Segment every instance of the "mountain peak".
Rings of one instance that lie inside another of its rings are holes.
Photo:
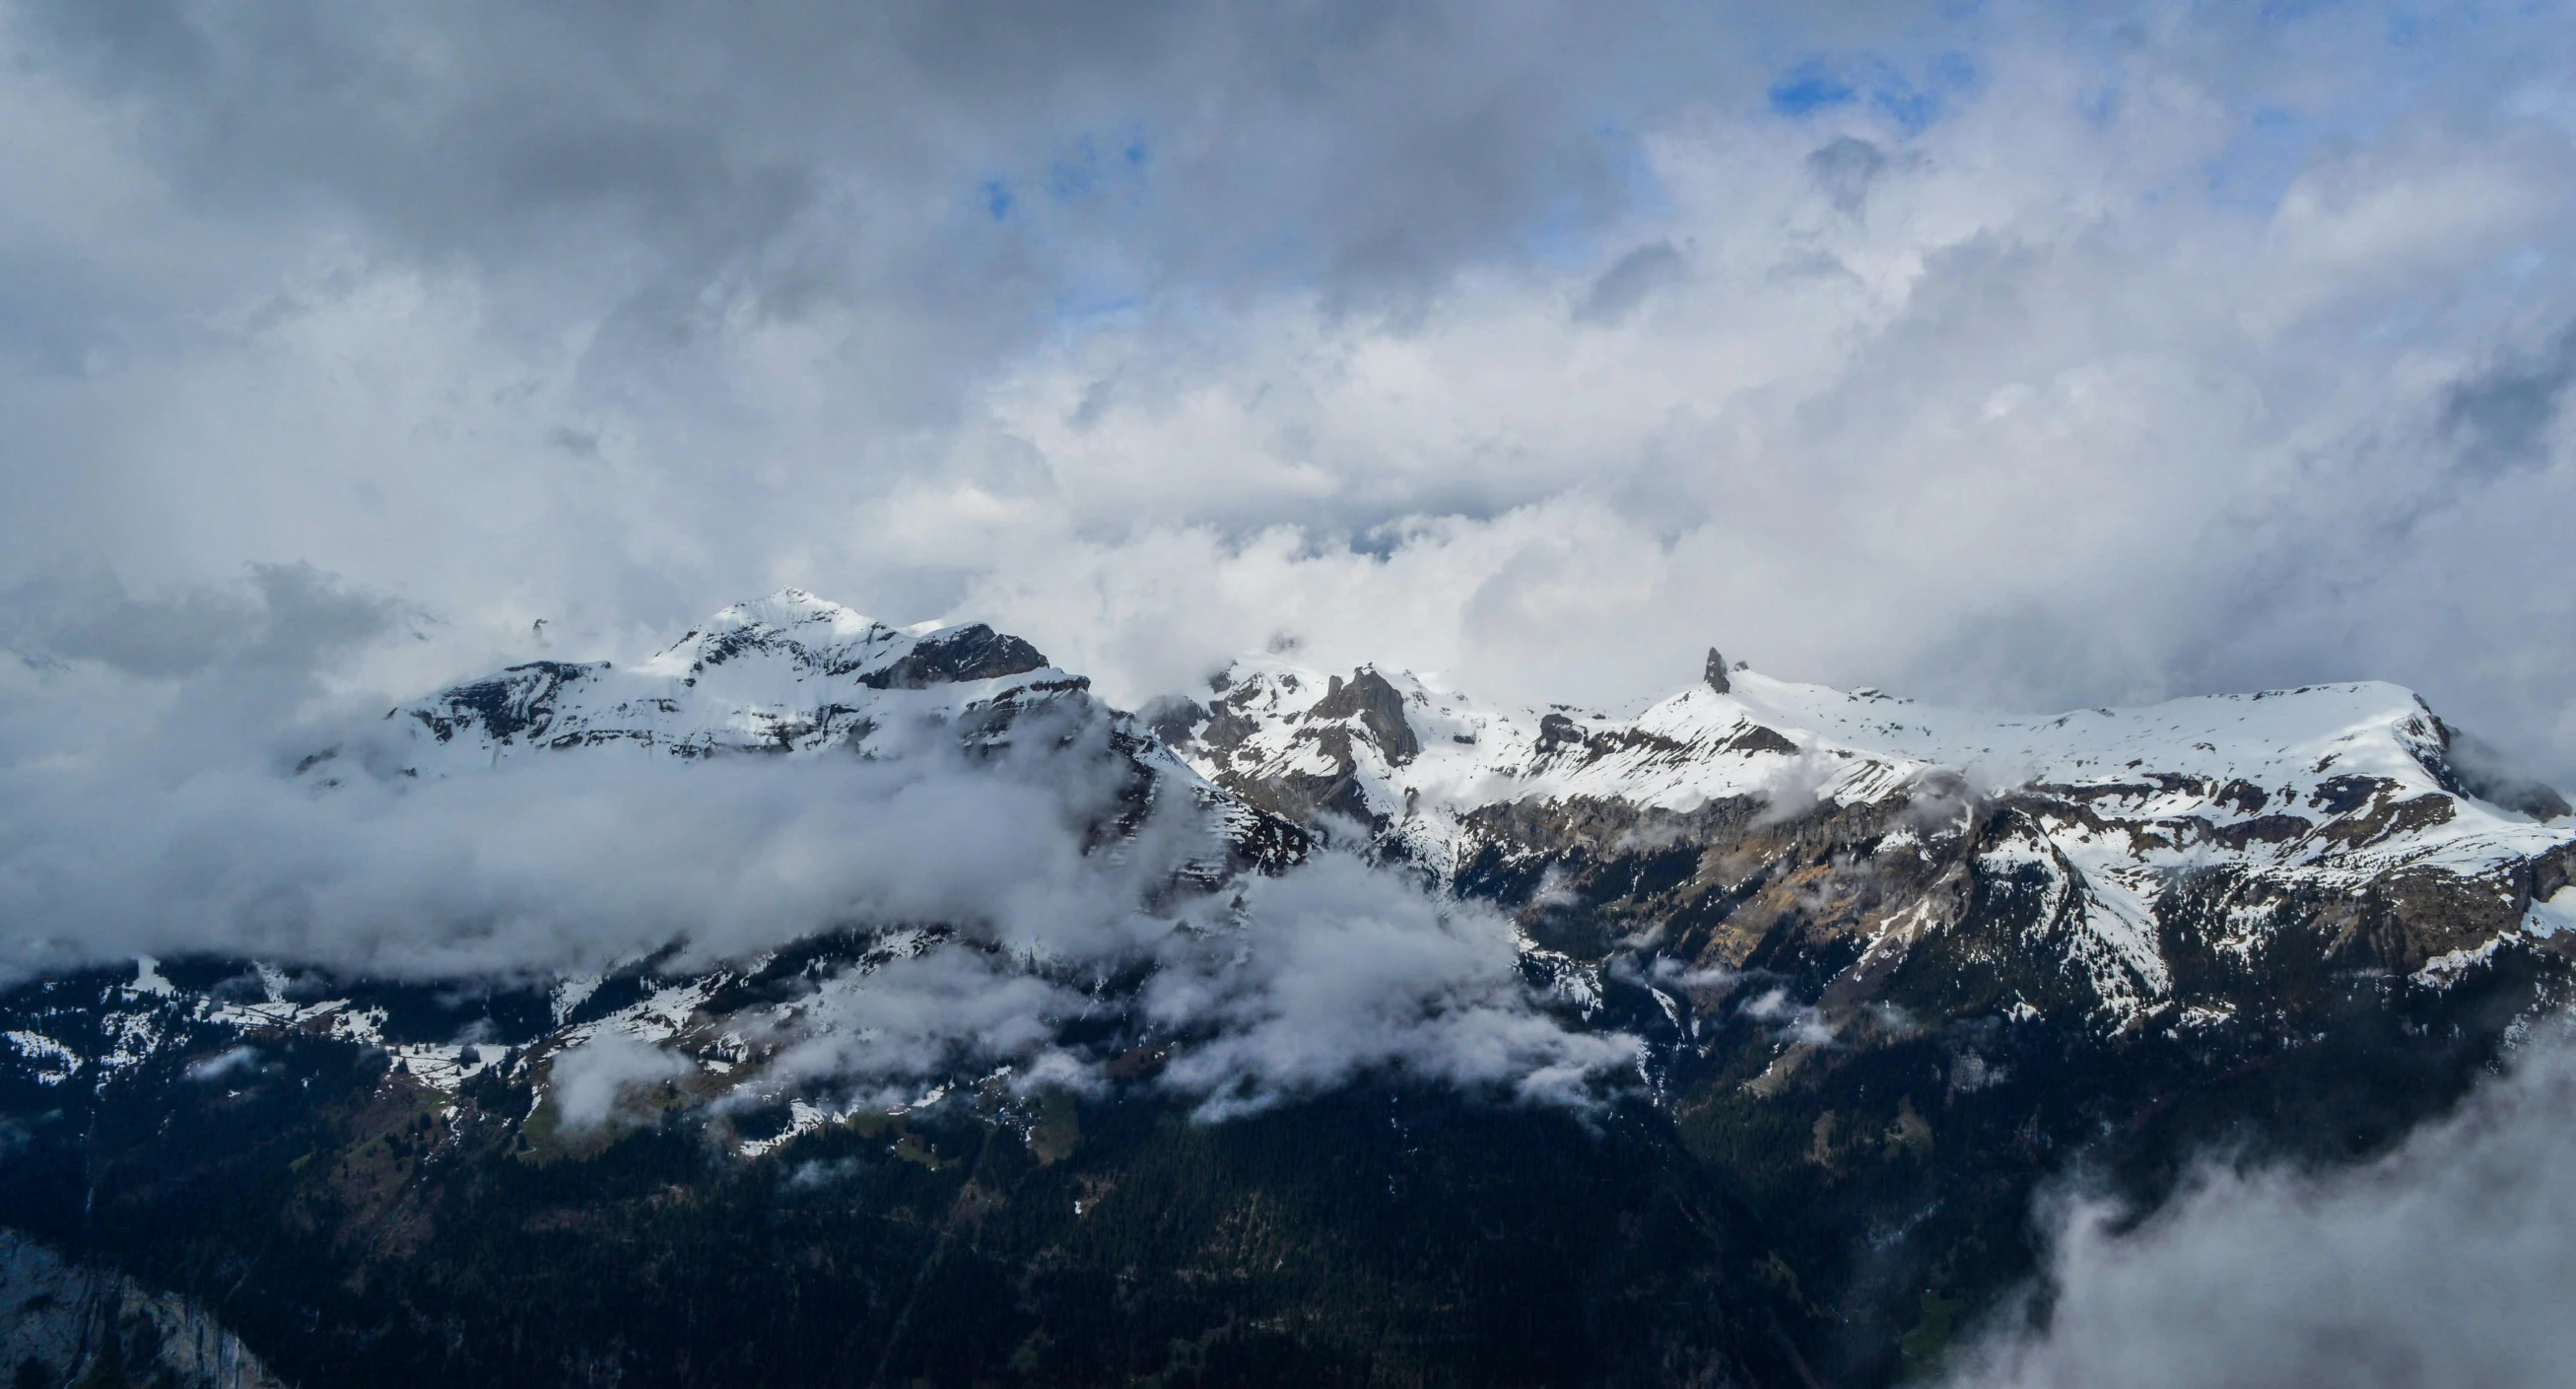
[[[816,596],[802,589],[787,587],[760,598],[729,605],[713,616],[707,626],[730,628],[761,626],[785,628],[827,623],[834,632],[859,633],[881,625],[843,605]]]
[[[461,749],[486,762],[515,749],[621,744],[692,758],[738,751],[802,753],[836,746],[865,751],[892,725],[955,720],[985,709],[984,721],[1009,721],[993,709],[1018,709],[1087,691],[1087,682],[1058,672],[1031,643],[979,623],[897,629],[799,589],[787,588],[761,598],[730,605],[662,651],[630,668],[541,661],[462,684],[393,711],[392,720],[418,744],[399,753],[408,770],[443,763]]]

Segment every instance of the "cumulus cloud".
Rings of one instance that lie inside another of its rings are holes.
[[[2125,1231],[2117,1208],[2079,1197],[2058,1214],[2043,1330],[1997,1330],[1967,1350],[1950,1382],[1960,1386],[2131,1385],[2545,1386],[2564,1382],[2576,1335],[2564,1312],[2565,1290],[2576,1277],[2576,1177],[2564,1159],[2565,1136],[2576,1119],[2576,1057],[2560,1042],[2525,1053],[2510,1074],[2475,1093],[2456,1116],[2418,1132],[2394,1152],[2361,1168],[2324,1173],[2211,1165],[2169,1206]]]
[[[557,655],[631,650],[741,594],[796,582],[893,619],[995,620],[1138,703],[1285,629],[1331,666],[1381,660],[1523,700],[1626,698],[1682,685],[1712,639],[1773,671],[1962,700],[2059,707],[2352,676],[2396,678],[2556,777],[2576,767],[2576,659],[2561,640],[2573,483],[2563,413],[2576,138],[2566,14],[2315,8],[1940,6],[1421,5],[1144,3],[596,9],[275,4],[159,11],[23,0],[1,9],[1,399],[14,441],[0,480],[0,587],[72,558],[147,590],[224,579],[246,562],[308,560],[429,610],[407,685],[498,663],[542,617]]]

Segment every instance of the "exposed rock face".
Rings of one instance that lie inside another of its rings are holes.
[[[937,684],[990,680],[1042,670],[1051,664],[1032,645],[1017,637],[996,633],[987,625],[975,624],[928,634],[890,664],[866,672],[860,680],[871,688],[918,690]]]
[[[285,1389],[282,1382],[200,1303],[175,1294],[153,1292],[115,1272],[73,1264],[40,1243],[10,1230],[0,1230],[0,1366],[6,1366],[17,1384],[150,1384],[182,1389]]]
[[[1253,676],[1237,680],[1232,673],[1218,678],[1215,701],[1199,719],[1164,719],[1169,743],[1212,750],[1215,756],[1262,765],[1264,774],[1233,778],[1248,803],[1300,823],[1328,817],[1372,828],[1385,825],[1390,808],[1377,793],[1388,771],[1405,766],[1423,754],[1423,744],[1411,721],[1408,696],[1377,670],[1362,667],[1348,678],[1301,673],[1284,674],[1285,684]]]
[[[1420,754],[1420,743],[1406,719],[1403,696],[1385,678],[1372,669],[1361,668],[1346,682],[1339,676],[1330,677],[1327,695],[1306,712],[1309,721],[1355,720],[1381,754],[1398,767]]]
[[[1801,1286],[1887,1278],[1886,1234],[1922,1251],[1919,1276],[1938,1284],[2026,1216],[2028,1187],[1996,1176],[2049,1168],[2053,1144],[2089,1144],[2108,1167],[2135,1160],[2170,1174],[2186,1134],[2258,1130],[2303,1153],[2343,1153],[2312,1136],[2339,1124],[2369,1135],[2458,1091],[2461,1059],[2576,1001],[2576,833],[2555,793],[2501,773],[2406,691],[2381,684],[2330,686],[2025,719],[1930,708],[1870,691],[1847,694],[1729,670],[1712,651],[1703,683],[1629,720],[1572,708],[1498,709],[1404,675],[1389,676],[1422,750],[1403,762],[1356,742],[1340,795],[1371,810],[1371,849],[1426,872],[1441,890],[1512,912],[1530,973],[1597,1020],[1646,1038],[1648,1081],[1699,1153],[1722,1155],[1784,1229],[1814,1232]],[[1211,779],[1257,802],[1305,774],[1314,677],[1274,659],[1249,658],[1226,674],[1216,717],[1177,747]],[[2088,1138],[2051,1125],[2079,1112],[2101,1126]]]
[[[1226,675],[1217,715],[1177,745],[1213,781],[1292,817],[1328,784],[1334,807],[1369,826],[1379,853],[1427,868],[1449,890],[1519,910],[1526,931],[1576,960],[1607,964],[1615,940],[1653,937],[1650,957],[1698,969],[1826,968],[1808,1001],[1835,1027],[1874,1007],[2020,1006],[2084,1017],[2098,1028],[2213,1028],[2246,1009],[2271,1009],[2267,984],[2316,968],[2382,971],[2436,988],[2479,951],[2567,951],[2545,866],[2569,852],[2576,828],[2551,821],[2552,792],[2459,771],[2461,739],[2405,691],[2386,685],[2332,686],[2032,719],[2000,718],[1730,673],[1712,650],[1705,683],[1627,720],[1572,709],[1494,710],[1404,676],[1326,682],[1273,659],[1247,659]],[[1403,737],[1389,738],[1361,708],[1404,714]]]

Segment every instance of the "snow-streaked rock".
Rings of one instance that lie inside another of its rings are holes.
[[[1452,889],[1481,852],[1544,858],[1552,847],[1497,830],[1535,807],[1602,806],[1670,817],[1741,803],[1758,819],[1943,804],[2011,807],[2010,821],[1976,830],[1972,863],[1989,878],[2024,870],[2046,886],[2035,911],[2087,976],[2109,1019],[2134,1020],[2167,1000],[2174,986],[2164,943],[2166,889],[2191,874],[2234,873],[2275,897],[2359,896],[2398,882],[2449,881],[2459,894],[2496,898],[2492,930],[2542,936],[2549,915],[2537,907],[2576,858],[2576,828],[2553,793],[2524,784],[2491,801],[2450,756],[2457,736],[2412,692],[2384,683],[2339,684],[2042,716],[2001,715],[1779,680],[1740,666],[1626,717],[1569,707],[1496,707],[1414,674],[1365,668],[1344,678],[1255,655],[1217,676],[1209,703],[1165,710],[1157,722],[1199,772],[1270,811],[1338,822]],[[2274,921],[2247,904],[2221,947],[2252,963]],[[1920,842],[1907,823],[1890,828],[1887,847]]]
[[[626,669],[607,663],[534,662],[450,688],[387,713],[402,771],[441,776],[540,749],[625,748],[684,758],[749,753],[813,756],[836,750],[866,755],[898,751],[924,728],[965,723],[967,736],[996,736],[1012,715],[1088,691],[1088,681],[1055,668],[1031,644],[983,625],[891,627],[793,589],[726,609],[670,647]]]

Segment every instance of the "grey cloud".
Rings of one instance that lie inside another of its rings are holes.
[[[2551,465],[2548,432],[2561,417],[2571,381],[2576,381],[2576,329],[2562,332],[2531,357],[2495,364],[2451,386],[2443,395],[2439,424],[2458,450],[2458,468],[2471,476],[2481,478],[2514,469],[2542,469]]]
[[[253,209],[281,196],[324,199],[426,249],[507,258],[614,230],[699,269],[767,242],[839,187],[857,190],[874,238],[921,236],[893,206],[926,197],[968,205],[988,178],[1014,188],[1020,206],[1083,205],[1136,141],[1185,241],[1161,246],[1184,269],[1234,269],[1207,258],[1290,253],[1291,264],[1365,292],[1447,275],[1461,255],[1492,249],[1527,212],[1570,199],[1596,217],[1617,210],[1616,155],[1573,119],[1600,72],[1634,69],[1655,30],[1685,21],[1681,9],[1640,2],[1621,17],[1593,8],[1428,6],[1396,11],[1337,3],[1262,8],[1105,0],[1044,8],[984,3],[852,7],[812,4],[416,8],[278,3],[220,12],[143,6],[31,5],[32,27],[101,89],[143,101],[168,167],[217,204]],[[1636,93],[1657,102],[1680,91],[1677,72]]]
[[[1658,241],[1628,251],[1595,279],[1574,312],[1579,322],[1606,324],[1622,321],[1661,288],[1681,278],[1685,269],[1681,252],[1668,241]]]
[[[201,581],[252,558],[302,555],[450,616],[436,641],[460,674],[545,616],[556,651],[602,648],[783,581],[833,590],[896,619],[945,615],[1014,621],[1133,700],[1276,629],[1366,625],[1390,645],[1356,657],[1466,669],[1537,698],[1642,694],[1708,623],[1807,673],[1977,698],[2084,703],[2223,680],[2316,678],[2322,651],[2419,684],[2454,657],[2405,594],[2382,606],[2352,521],[2423,506],[2403,446],[2360,460],[2360,440],[2424,441],[2392,350],[2335,313],[2396,313],[2443,253],[2472,284],[2516,213],[2510,177],[2407,196],[2508,116],[2456,101],[2375,158],[2346,161],[2290,237],[2182,187],[2284,83],[2341,100],[2379,71],[2321,24],[2200,19],[2123,29],[2121,101],[2075,110],[2051,77],[2099,36],[2020,9],[1989,20],[1893,5],[1789,18],[1643,4],[1622,7],[814,6],[554,8],[22,6],[8,30],[28,129],[82,131],[83,179],[20,180],[33,237],[0,248],[9,283],[87,283],[47,295],[59,370],[0,373],[24,463],[0,472],[8,554],[66,546],[148,580]],[[1959,48],[1980,75],[1928,128],[1890,126],[1863,101],[1796,120],[1763,109],[1762,82],[1806,52],[1862,52],[1900,74]],[[2521,481],[2525,515],[2565,514],[2543,468],[2488,469],[2547,391],[2506,371],[2428,438],[2463,463],[2461,496]],[[2568,758],[2533,613],[2492,621],[2532,671],[2473,717],[2518,752]],[[2002,644],[2047,659],[1970,682],[1937,649],[1950,633],[2045,614],[2109,662],[2072,659],[2053,635]],[[1386,584],[1403,568],[1472,619],[1444,634],[1385,629],[1364,575],[1328,560],[1356,539]],[[2548,561],[2515,543],[2478,551],[2502,575],[2473,596],[2429,558],[2409,576],[2458,603],[2546,590]],[[1547,689],[1515,642],[1542,622],[1602,650],[1570,667],[1603,690]],[[2474,295],[2425,325],[2428,353],[2485,361],[2502,320]],[[2294,448],[2354,454],[2349,473],[2283,505],[2261,481]],[[2446,51],[2425,92],[2482,92],[2483,37]],[[2239,321],[2266,283],[2296,281],[2316,324],[2268,307],[2262,344]],[[2564,150],[2520,126],[2509,173],[2544,188]],[[1261,590],[1203,582],[1208,565],[1259,565],[1277,533],[1296,533]],[[2267,557],[2322,547],[2331,582],[2275,582]],[[1562,321],[1622,318],[1651,296],[1662,308],[1618,345]],[[73,221],[46,220],[93,186],[127,190]],[[1173,613],[1216,592],[1241,594],[1239,614]],[[2396,631],[2357,645],[2306,636],[2354,624]],[[2219,282],[2265,243],[2292,261]],[[2139,579],[2185,553],[2187,578]]]
[[[1876,144],[1848,134],[1837,138],[1807,154],[1804,166],[1837,207],[1850,216],[1859,214],[1872,182],[1889,166],[1890,156]]]
[[[235,585],[192,585],[156,597],[135,597],[109,570],[93,567],[43,576],[0,591],[0,618],[8,645],[24,654],[97,661],[128,674],[147,677],[191,676],[214,666],[275,668],[298,677],[381,636],[401,615],[399,604],[349,590],[334,577],[303,564],[252,565],[246,581]]]
[[[1949,1382],[1962,1386],[2066,1385],[2355,1386],[2359,1389],[2422,1385],[2537,1386],[2561,1384],[2576,1346],[2576,1327],[2564,1315],[2564,1290],[2576,1276],[2576,1176],[2564,1160],[2564,1138],[2576,1116],[2576,1062],[2558,1043],[2525,1054],[2508,1077],[2487,1085],[2453,1118],[2418,1133],[2392,1154],[2358,1169],[2324,1174],[2210,1167],[2172,1204],[2125,1232],[2115,1208],[2073,1200],[2058,1213],[2042,1329],[1993,1328],[1965,1352]]]

